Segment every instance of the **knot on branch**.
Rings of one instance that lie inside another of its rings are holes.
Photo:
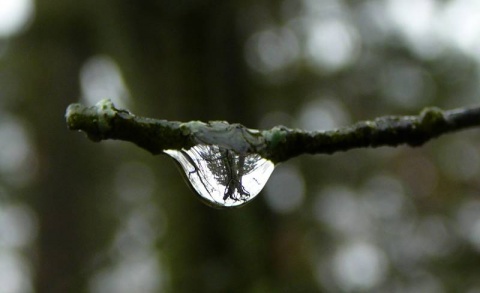
[[[423,109],[419,116],[417,124],[418,130],[417,136],[408,143],[412,146],[417,146],[421,145],[430,140],[437,137],[443,133],[445,133],[448,128],[447,118],[444,111],[436,107],[430,107]]]

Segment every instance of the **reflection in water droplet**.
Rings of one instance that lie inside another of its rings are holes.
[[[231,207],[240,206],[252,200],[263,188],[274,169],[274,164],[270,161],[257,154],[252,154],[240,155],[232,150],[213,145],[198,145],[186,150],[167,150],[164,152],[172,157],[181,165],[190,184],[204,202],[214,207]]]

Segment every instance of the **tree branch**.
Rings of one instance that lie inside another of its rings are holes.
[[[145,149],[153,154],[159,154],[168,149],[188,149],[196,144],[216,145],[233,150],[239,154],[256,153],[276,163],[281,162],[305,153],[312,154],[328,154],[363,147],[397,146],[403,144],[414,146],[419,146],[432,139],[449,132],[459,131],[466,128],[480,126],[480,107],[462,108],[445,111],[434,107],[426,108],[417,116],[388,116],[377,118],[372,121],[359,122],[350,126],[328,131],[310,132],[295,129],[291,129],[281,126],[262,131],[249,129],[239,124],[232,124],[222,121],[213,121],[206,123],[195,121],[185,123],[139,117],[126,110],[117,109],[110,100],[102,100],[94,106],[86,107],[80,104],[71,104],[67,109],[66,116],[67,124],[70,129],[84,131],[91,140],[96,141],[107,139],[117,139],[131,142]]]

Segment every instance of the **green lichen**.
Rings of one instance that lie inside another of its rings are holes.
[[[431,129],[437,127],[446,123],[445,117],[444,115],[444,111],[436,107],[430,107],[423,109],[420,115],[420,116],[422,128],[423,127],[426,129]]]
[[[283,143],[286,141],[287,134],[288,134],[285,128],[281,126],[276,126],[278,127],[275,127],[270,130],[263,131],[262,134],[265,139],[268,143],[270,148],[276,148],[278,144]]]
[[[278,163],[287,159],[289,155],[288,145],[286,144],[287,140],[287,136],[292,137],[293,131],[289,130],[282,126],[278,126],[280,127],[275,127],[270,130],[261,131],[261,134],[265,142],[265,146],[258,151],[264,157],[275,163]]]

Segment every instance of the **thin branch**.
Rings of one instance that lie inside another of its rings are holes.
[[[159,154],[168,149],[188,149],[196,144],[217,145],[235,151],[239,154],[256,153],[276,163],[281,162],[305,153],[312,154],[330,154],[335,152],[364,147],[397,146],[403,144],[414,146],[419,146],[432,139],[446,133],[457,131],[472,127],[480,126],[480,107],[464,108],[445,111],[434,107],[426,108],[417,116],[387,116],[378,118],[372,121],[359,122],[350,126],[328,131],[311,132],[288,128],[281,126],[262,131],[249,129],[239,124],[232,124],[222,121],[214,121],[206,123],[195,121],[185,123],[139,117],[126,110],[117,109],[110,100],[102,100],[94,106],[86,107],[80,104],[73,104],[68,107],[66,114],[67,124],[70,129],[84,131],[92,141],[100,141],[106,139],[117,139],[131,142],[145,149],[153,154]]]

